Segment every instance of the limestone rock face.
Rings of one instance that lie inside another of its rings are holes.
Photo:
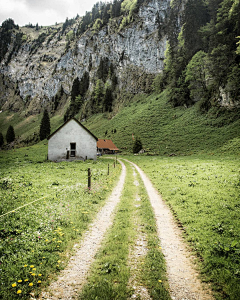
[[[80,22],[80,18],[62,34],[60,25],[42,28],[35,36],[25,26],[19,29],[23,34],[24,41],[16,53],[12,53],[10,61],[7,61],[10,53],[7,53],[1,63],[0,70],[1,76],[0,83],[1,89],[0,93],[2,109],[8,109],[16,106],[16,102],[22,101],[22,106],[27,104],[29,113],[38,113],[46,102],[51,101],[61,88],[66,95],[70,95],[73,81],[76,77],[82,78],[85,71],[89,71],[90,81],[90,90],[93,89],[101,59],[107,59],[114,67],[114,72],[118,79],[118,88],[134,93],[141,92],[141,86],[139,82],[141,76],[155,75],[163,70],[163,62],[167,39],[166,34],[160,38],[158,33],[159,25],[157,18],[161,18],[163,23],[165,19],[170,6],[170,0],[152,0],[147,4],[140,7],[137,19],[120,30],[116,28],[116,24],[121,22],[121,18],[111,21],[99,31],[95,32],[90,29],[79,37],[75,37],[68,46],[68,33],[71,29],[75,34]],[[10,91],[14,85],[15,89],[14,96]],[[9,52],[13,46],[13,41],[9,46]]]

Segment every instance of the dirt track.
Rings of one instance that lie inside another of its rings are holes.
[[[124,184],[126,175],[126,167],[121,161],[122,171],[117,185],[114,189],[107,202],[97,215],[96,219],[91,225],[83,238],[82,243],[75,245],[76,254],[71,258],[67,268],[62,271],[57,281],[52,283],[49,288],[49,292],[43,292],[39,299],[50,299],[54,300],[59,299],[69,300],[74,298],[79,292],[86,281],[87,274],[95,255],[101,244],[101,242],[107,229],[111,226],[113,220],[112,216],[115,208],[120,199]]]
[[[204,290],[202,283],[198,278],[198,274],[192,262],[193,258],[190,252],[187,248],[181,236],[181,232],[175,222],[171,212],[145,174],[136,164],[132,163],[140,175],[144,183],[152,206],[154,210],[158,231],[158,235],[161,242],[162,249],[165,256],[167,267],[168,279],[170,287],[170,292],[172,299],[181,300],[206,300],[214,299],[211,295],[207,286],[206,285]]]
[[[130,162],[139,173],[143,181],[149,197],[152,206],[154,211],[157,224],[159,238],[161,242],[162,249],[165,256],[171,297],[175,300],[207,300],[214,299],[206,285],[204,289],[192,262],[193,260],[191,254],[186,247],[181,236],[181,232],[175,222],[169,209],[150,181],[141,169],[137,165]],[[122,170],[119,181],[105,205],[98,214],[93,224],[91,224],[82,241],[79,245],[75,245],[76,254],[71,259],[66,269],[61,272],[58,280],[52,283],[49,288],[49,292],[43,292],[39,299],[65,299],[73,299],[80,291],[86,281],[87,276],[89,269],[100,246],[106,230],[112,225],[114,210],[117,204],[120,200],[121,194],[125,183],[126,169],[124,163],[119,160],[122,166]]]

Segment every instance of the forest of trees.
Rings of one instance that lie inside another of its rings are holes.
[[[215,105],[220,97],[220,90],[228,95],[233,103],[239,101],[240,93],[240,60],[239,56],[240,50],[240,0],[188,0],[185,5],[181,21],[180,28],[178,23],[179,17],[179,7],[181,7],[182,0],[175,0],[171,2],[171,9],[167,12],[166,23],[157,15],[156,22],[159,26],[159,40],[166,34],[168,39],[164,72],[157,77],[154,82],[155,89],[159,92],[168,87],[169,92],[169,100],[173,106],[183,105],[188,106],[198,102],[201,111],[206,111],[211,107]],[[122,21],[126,26],[134,14],[138,12],[139,7],[148,0],[137,0],[131,1],[115,0],[111,3],[104,3],[100,1],[94,5],[91,12],[87,12],[82,19],[77,34],[79,35],[83,33],[89,28],[99,29],[108,23],[110,19],[122,16]],[[112,103],[112,98],[111,89],[105,89],[103,94],[100,82],[97,82],[95,93],[91,99],[91,105],[93,113],[99,107],[102,111],[110,109],[111,105],[103,103]],[[105,62],[102,59],[97,74],[104,84],[106,79],[107,73],[104,69]],[[110,100],[101,100],[96,101],[96,92],[102,99],[106,98]],[[100,75],[102,73],[106,75]]]
[[[184,105],[188,106],[198,101],[201,110],[206,111],[215,104],[220,95],[220,89],[224,90],[230,97],[233,102],[239,101],[240,95],[240,48],[239,44],[240,34],[240,1],[236,0],[189,0],[185,6],[182,23],[181,32],[168,33],[168,46],[166,54],[165,67],[164,72],[155,79],[155,88],[159,92],[168,87],[170,94],[169,99],[173,106]],[[177,14],[172,14],[168,28],[172,28],[176,22]],[[179,4],[180,0],[174,0],[175,8]]]
[[[11,43],[12,35],[11,33],[13,29],[19,29],[19,26],[15,24],[13,20],[9,18],[10,19],[8,19],[2,23],[0,34],[0,62],[1,62],[8,50],[8,45]],[[17,43],[19,43],[19,39],[21,40],[22,33],[18,33],[16,37],[15,45]],[[12,55],[11,53],[10,55]]]
[[[83,16],[82,20],[78,29],[77,35],[81,35],[89,28],[94,28],[98,30],[108,23],[110,19],[116,18],[122,16],[127,16],[127,22],[130,22],[130,20],[133,20],[133,14],[138,12],[139,7],[147,0],[115,0],[112,2],[104,2],[100,1],[96,3],[93,7],[91,12],[86,12],[85,16]],[[122,20],[124,21],[126,26],[126,19]]]

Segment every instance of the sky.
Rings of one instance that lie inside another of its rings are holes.
[[[85,15],[85,11],[91,11],[93,6],[99,0],[0,0],[0,26],[6,19],[10,18],[14,20],[15,24],[22,26],[26,25],[30,23],[34,25],[38,24],[43,26],[52,25],[56,23],[61,23],[65,21],[68,16],[69,20],[77,15],[81,16]],[[107,0],[102,0],[103,3]]]

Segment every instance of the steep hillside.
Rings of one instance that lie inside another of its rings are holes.
[[[131,102],[126,106],[115,116],[111,116],[107,114],[99,114],[91,118],[84,124],[100,138],[107,138],[112,139],[123,152],[132,152],[133,142],[132,135],[141,139],[144,148],[147,152],[164,155],[179,154],[187,155],[198,152],[212,153],[216,152],[240,154],[240,139],[239,134],[240,124],[239,115],[240,111],[227,111],[216,108],[212,108],[207,114],[201,114],[197,105],[187,109],[183,107],[179,107],[173,108],[167,101],[168,97],[165,92],[159,95],[153,95],[146,98],[143,96],[136,96],[133,102]]]
[[[149,154],[172,155],[189,155],[195,153],[213,153],[240,154],[240,139],[239,134],[240,122],[239,115],[240,111],[226,111],[216,107],[211,109],[207,114],[200,113],[197,105],[190,108],[178,107],[174,108],[167,102],[168,96],[166,92],[147,97],[143,95],[138,95],[119,109],[117,114],[107,112],[94,115],[82,123],[95,134],[99,138],[112,139],[118,148],[124,153],[132,153],[133,142],[133,138],[139,137],[142,141],[143,147]],[[23,144],[23,142],[31,144],[38,141],[38,135],[40,122],[42,115],[36,115],[25,118],[18,113],[4,112],[0,114],[0,126],[3,130],[4,137],[9,124],[13,124],[19,144]],[[63,122],[63,115],[59,114],[51,118],[51,132],[55,131]],[[80,114],[75,117],[79,118]]]

